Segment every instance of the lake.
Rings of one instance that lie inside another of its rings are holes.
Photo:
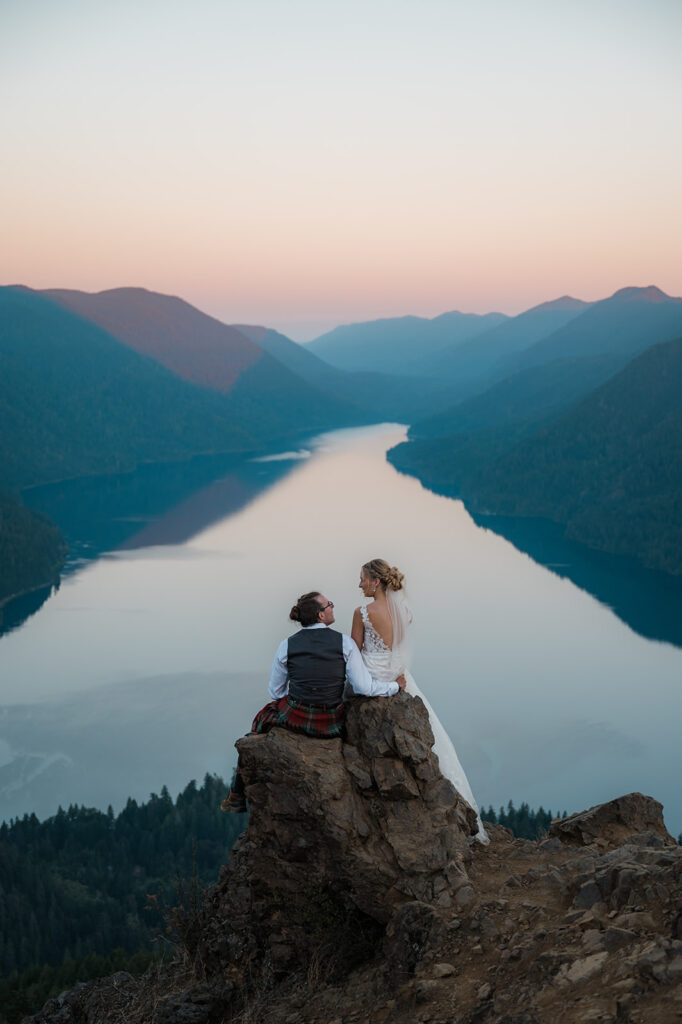
[[[0,818],[34,810],[41,818],[72,802],[119,809],[129,795],[139,800],[166,784],[173,794],[208,771],[229,777],[235,761],[234,742],[266,699],[270,663],[279,640],[293,630],[287,612],[300,592],[318,588],[334,601],[337,627],[349,631],[361,563],[383,556],[404,571],[415,616],[413,673],[451,735],[480,805],[522,802],[569,813],[636,789],[664,802],[666,823],[674,835],[682,830],[681,778],[682,650],[677,643],[644,636],[562,571],[552,571],[483,520],[475,522],[460,501],[431,493],[387,464],[385,451],[405,438],[405,427],[388,424],[321,435],[292,452],[275,453],[263,460],[197,460],[182,466],[150,467],[124,477],[73,482],[31,493],[29,501],[54,516],[71,541],[73,556],[58,590],[6,609],[5,634],[0,640]],[[676,621],[677,589],[661,611]],[[652,619],[652,600],[641,590],[642,617]],[[637,605],[637,587],[627,599]]]

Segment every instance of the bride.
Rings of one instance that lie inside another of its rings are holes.
[[[433,749],[438,757],[442,774],[451,781],[457,791],[477,813],[479,829],[476,838],[486,844],[489,840],[484,829],[475,799],[451,741],[428,701],[420,691],[408,670],[409,658],[409,627],[413,618],[405,599],[402,573],[382,559],[374,559],[362,566],[359,585],[365,597],[371,599],[370,603],[355,609],[351,633],[371,674],[375,679],[387,681],[406,676],[406,692],[421,698],[428,712],[434,737]]]

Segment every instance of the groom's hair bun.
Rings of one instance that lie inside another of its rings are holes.
[[[389,565],[389,563],[382,559],[374,559],[366,563],[362,567],[370,577],[379,580],[383,588],[395,591],[402,589],[404,575],[397,567]]]
[[[321,609],[318,599],[321,593],[317,591],[313,591],[302,595],[291,609],[289,617],[292,621],[300,622],[302,626],[309,626],[318,621],[318,616]]]

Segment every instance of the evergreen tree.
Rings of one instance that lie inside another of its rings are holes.
[[[517,810],[510,799],[506,809],[500,806],[499,813],[495,812],[492,805],[481,811],[481,820],[495,824],[499,824],[511,830],[517,838],[537,839],[547,834],[551,821],[560,815],[553,815],[551,810],[545,811],[541,805],[537,811],[530,809],[528,803],[523,802]],[[567,817],[567,812],[563,811],[563,818]]]
[[[35,966],[57,968],[68,956],[82,960],[88,955],[107,956],[116,946],[130,952],[151,949],[154,938],[163,930],[163,908],[173,903],[178,879],[190,877],[195,870],[202,885],[213,883],[244,823],[242,816],[226,815],[218,808],[228,786],[219,777],[206,775],[201,788],[191,782],[174,802],[166,788],[141,805],[131,798],[117,817],[111,807],[105,812],[73,805],[41,823],[32,813],[0,827],[0,978]]]

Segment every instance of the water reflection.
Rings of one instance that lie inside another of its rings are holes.
[[[212,524],[244,508],[259,494],[297,466],[294,458],[272,460],[239,458],[232,455],[199,457],[180,463],[144,466],[135,472],[116,476],[86,478],[29,490],[24,496],[26,502],[59,524],[69,544],[70,554],[66,572],[76,571],[82,561],[97,558],[102,552],[161,544],[181,544]]]
[[[59,508],[85,553],[40,612],[0,642],[4,707],[0,707],[0,817],[38,806],[50,814],[57,799],[120,804],[130,795],[140,798],[163,784],[179,788],[206,770],[228,775],[234,763],[233,741],[267,697],[266,684],[274,649],[291,628],[287,613],[297,594],[319,587],[334,601],[338,628],[348,631],[359,597],[358,568],[371,557],[385,557],[405,571],[415,613],[414,674],[451,736],[480,804],[518,802],[576,810],[635,789],[663,801],[670,829],[682,829],[678,779],[682,769],[678,722],[682,709],[682,650],[638,636],[605,606],[577,587],[564,569],[549,571],[502,536],[475,524],[461,502],[426,491],[416,479],[398,474],[385,458],[386,449],[404,439],[405,429],[385,426],[330,434],[317,439],[308,458],[260,463],[150,468],[137,480],[126,477],[51,490],[49,512]],[[557,561],[555,548],[546,549],[544,561]]]
[[[25,622],[39,611],[52,594],[59,590],[59,582],[45,586],[14,598],[0,607],[0,636],[20,627]]]
[[[606,605],[635,632],[648,639],[667,642],[682,648],[682,579],[644,568],[634,560],[593,550],[566,538],[562,526],[546,520],[471,514],[477,525],[486,528],[507,539],[517,548],[560,577],[568,579]]]
[[[181,545],[211,525],[245,508],[260,494],[296,468],[301,459],[310,455],[308,449],[252,459],[237,458],[233,455],[200,457],[180,463],[143,466],[134,473],[72,480],[27,491],[23,496],[27,505],[42,512],[59,525],[69,545],[69,556],[61,576],[69,577],[106,552],[133,550],[155,546]],[[58,588],[58,583],[15,598],[0,609],[0,637],[18,628],[39,610]]]

